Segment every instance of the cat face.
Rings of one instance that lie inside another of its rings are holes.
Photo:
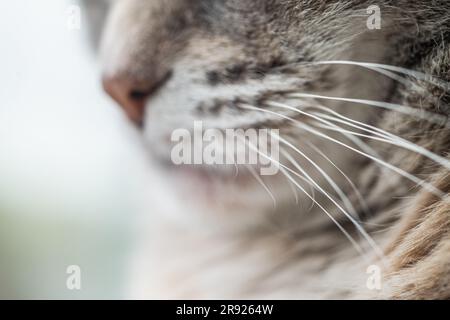
[[[184,171],[174,167],[171,160],[171,134],[179,128],[192,129],[195,121],[201,121],[204,127],[224,130],[230,128],[276,128],[292,146],[284,145],[285,152],[280,154],[280,162],[290,168],[296,168],[292,161],[297,161],[320,184],[325,178],[314,170],[313,162],[325,169],[332,166],[317,150],[333,156],[333,163],[345,169],[354,161],[355,155],[301,127],[299,123],[316,128],[317,120],[310,113],[331,108],[342,115],[365,122],[376,115],[376,111],[331,100],[319,101],[308,95],[383,100],[387,95],[390,81],[356,67],[342,66],[321,62],[335,60],[356,60],[368,62],[385,62],[388,52],[389,19],[383,20],[384,29],[371,31],[367,26],[369,1],[357,1],[207,0],[128,0],[115,2],[105,29],[102,46],[104,70],[103,78],[105,89],[123,108],[128,116],[141,130],[149,152],[179,176],[189,175],[189,185],[198,181],[194,194],[207,194],[210,199],[218,199],[234,206],[257,206],[248,203],[249,193],[266,193],[264,189],[249,174],[244,166],[236,178],[236,166],[196,166]],[[279,199],[287,198],[292,182],[286,179],[286,173],[263,178]],[[254,201],[265,207],[272,205],[270,197],[262,196],[266,201]],[[325,133],[334,139],[341,139],[342,135],[331,130]],[[294,150],[291,146],[302,149],[311,162]],[[299,113],[294,109],[301,109],[308,113]],[[337,184],[342,177],[335,176]],[[285,154],[293,156],[290,161]]]

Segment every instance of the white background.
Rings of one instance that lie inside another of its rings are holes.
[[[125,275],[132,238],[132,223],[137,210],[135,202],[136,193],[144,187],[146,164],[135,135],[120,111],[101,91],[100,76],[93,51],[88,46],[85,24],[79,32],[66,27],[68,1],[54,0],[15,0],[0,2],[0,249],[0,298],[124,298]],[[82,291],[71,291],[66,288],[66,268],[70,265],[80,265],[82,272]],[[153,194],[151,187],[146,192]]]

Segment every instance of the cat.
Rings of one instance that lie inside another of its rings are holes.
[[[149,204],[150,225],[146,227],[134,264],[130,297],[140,298],[301,299],[450,299],[450,293],[450,130],[450,2],[411,0],[380,1],[350,0],[128,0],[113,2],[104,30],[101,46],[104,87],[140,132],[153,164],[164,175],[183,207],[175,218],[153,213]],[[175,166],[171,160],[171,133],[180,128],[192,128],[193,121],[201,121],[207,128],[274,128],[279,130],[280,155],[278,175],[269,176],[254,175],[257,167],[239,165],[219,166]],[[379,19],[379,27],[369,28],[368,19]]]

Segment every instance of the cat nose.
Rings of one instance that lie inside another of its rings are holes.
[[[163,76],[149,80],[144,81],[135,79],[129,76],[122,76],[118,75],[108,76],[103,76],[102,82],[104,90],[123,108],[130,120],[140,127],[142,127],[144,119],[146,102],[152,94],[153,95],[168,79],[171,73],[168,73]]]

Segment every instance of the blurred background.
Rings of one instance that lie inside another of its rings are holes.
[[[68,28],[70,5],[79,5],[78,1],[48,0],[42,1],[26,0],[0,1],[0,53],[0,298],[62,299],[95,298],[126,298],[126,277],[128,258],[132,251],[133,241],[133,226],[139,213],[136,198],[144,192],[148,196],[155,196],[158,180],[150,179],[145,157],[139,146],[139,141],[120,111],[101,91],[99,68],[87,30],[86,15],[81,7],[81,29]],[[67,287],[68,267],[79,266],[81,273],[81,290],[71,290]]]

